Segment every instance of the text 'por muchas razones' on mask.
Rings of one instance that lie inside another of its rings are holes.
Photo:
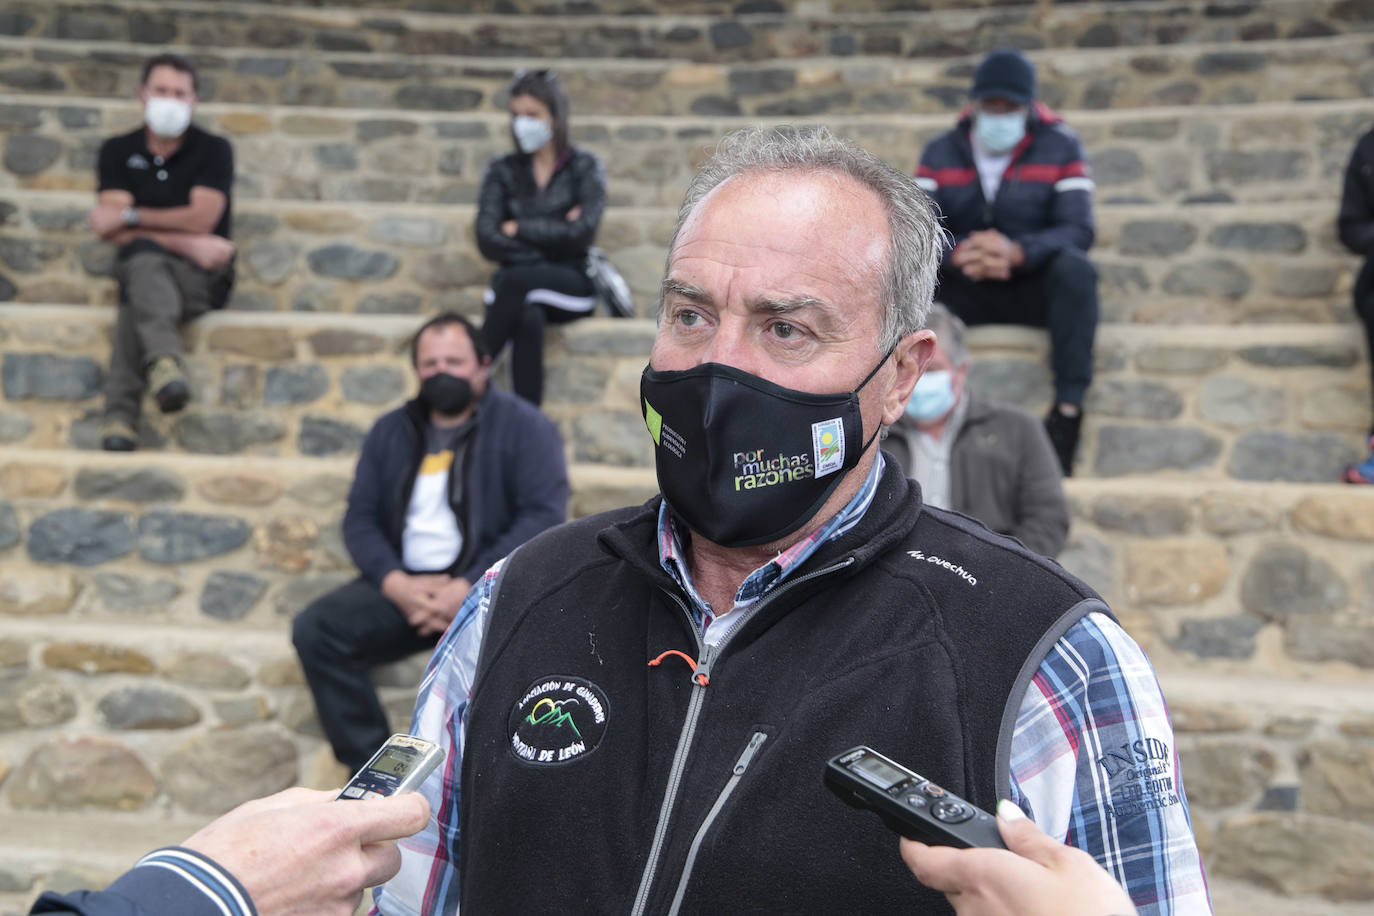
[[[660,491],[673,513],[693,530],[714,543],[731,548],[774,542],[801,528],[817,512],[875,438],[881,426],[865,442],[858,394],[891,354],[890,350],[853,392],[818,394],[786,388],[729,366],[711,362],[682,371],[658,371],[646,366],[641,379],[641,405],[647,427],[654,441],[656,470]]]

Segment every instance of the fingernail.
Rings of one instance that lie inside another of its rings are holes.
[[[1021,808],[1009,799],[1003,799],[998,802],[997,809],[997,816],[1008,822],[1014,822],[1020,820],[1024,820],[1026,816]]]

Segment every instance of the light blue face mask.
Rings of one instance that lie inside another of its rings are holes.
[[[1006,114],[977,113],[975,119],[975,130],[983,148],[989,153],[998,154],[1009,152],[1025,137],[1027,113],[1023,108]]]
[[[524,115],[514,117],[512,124],[512,131],[519,149],[526,154],[530,154],[546,145],[552,138],[552,129],[547,123],[538,118]]]
[[[926,371],[918,380],[905,410],[906,414],[917,422],[931,422],[944,416],[955,406],[956,400],[952,384],[953,373],[948,370]]]

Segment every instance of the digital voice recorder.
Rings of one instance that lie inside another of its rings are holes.
[[[364,799],[395,795],[418,788],[443,758],[444,752],[435,744],[409,735],[397,734],[392,736],[350,780],[337,797],[339,799]]]
[[[919,775],[865,746],[858,746],[829,760],[825,773],[825,782],[840,798],[850,804],[871,809],[879,813],[890,828],[904,836],[933,845],[1004,848],[994,817]]]

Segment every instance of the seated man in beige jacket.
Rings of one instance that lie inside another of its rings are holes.
[[[937,335],[937,345],[929,366],[916,385],[904,416],[888,430],[883,446],[921,486],[924,503],[970,515],[996,531],[1017,538],[1031,550],[1052,558],[1062,549],[1068,533],[1069,517],[1058,461],[1042,424],[1017,408],[977,398],[967,385],[970,362],[963,322],[939,303],[933,306],[926,326]]]

